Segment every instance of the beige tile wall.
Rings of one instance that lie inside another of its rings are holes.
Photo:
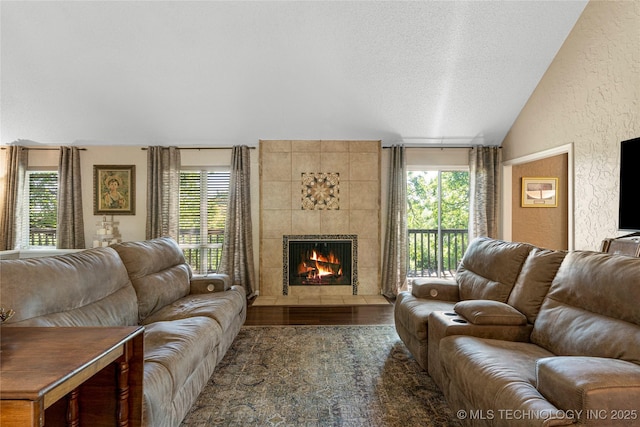
[[[356,234],[358,238],[358,257],[359,295],[378,295],[380,291],[380,240],[380,163],[381,141],[289,141],[261,140],[260,148],[260,295],[265,296],[281,296],[283,288],[283,235],[296,234]],[[339,210],[301,210],[302,195],[301,174],[311,172],[331,172],[340,174],[339,193]],[[288,289],[291,296],[313,296],[352,295],[352,286],[293,286]]]

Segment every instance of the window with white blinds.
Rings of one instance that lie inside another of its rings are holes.
[[[180,208],[179,229],[179,244],[183,251],[188,262],[196,273],[201,274],[217,272],[220,262],[229,194],[230,171],[188,170],[180,171],[180,193],[179,204]]]
[[[22,247],[56,247],[57,212],[58,178],[58,171],[27,171],[28,187],[24,194],[24,206],[28,206],[28,223],[23,220],[22,227]],[[26,243],[23,239],[27,239]]]

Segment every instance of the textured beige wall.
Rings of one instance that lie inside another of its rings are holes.
[[[260,296],[281,296],[283,289],[283,235],[300,234],[356,234],[358,238],[358,274],[359,282],[358,295],[380,295],[380,141],[260,141],[260,254],[259,258]],[[301,174],[310,172],[336,172],[340,174],[339,210],[301,210]],[[289,287],[289,295],[304,296],[352,295],[352,286],[295,287]]]
[[[598,249],[602,239],[621,234],[617,231],[619,164],[619,141],[640,136],[640,10],[640,1],[592,1],[586,7],[583,13],[503,142],[503,160],[509,160],[570,143],[574,143],[574,203],[575,249]]]

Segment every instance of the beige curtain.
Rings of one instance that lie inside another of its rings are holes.
[[[382,294],[389,298],[395,298],[399,291],[406,289],[407,282],[406,278],[407,272],[407,192],[405,150],[404,146],[390,146],[389,180],[387,216],[387,225],[385,234],[382,276]]]
[[[59,165],[58,172],[58,202],[57,225],[57,248],[62,249],[85,249],[85,243],[82,202],[81,172],[80,159],[80,150],[76,147],[60,147]]]
[[[246,146],[234,146],[232,151],[229,199],[226,221],[222,257],[219,272],[227,274],[231,277],[233,284],[243,286],[246,292],[247,297],[253,296],[255,280],[253,256],[251,210],[250,187],[250,149]]]
[[[22,215],[18,210],[21,206],[20,200],[23,196],[26,183],[26,177],[28,162],[28,150],[21,146],[7,146],[6,161],[4,172],[4,184],[0,189],[0,231],[1,235],[0,240],[0,250],[9,250],[18,249],[20,238],[19,236],[21,227],[18,221]]]
[[[180,157],[180,150],[176,147],[149,146],[147,153],[147,205],[146,240],[166,236],[170,236],[178,241],[179,216],[179,201]]]
[[[499,195],[499,180],[500,148],[495,146],[489,147],[478,146],[472,148],[469,153],[470,179],[470,204],[469,227],[469,240],[481,236],[496,238],[498,234],[497,218]]]

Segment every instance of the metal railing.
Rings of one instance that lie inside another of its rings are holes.
[[[218,272],[222,254],[222,244],[224,240],[224,230],[212,229],[207,230],[207,240],[204,244],[200,242],[200,228],[193,228],[191,229],[183,229],[179,230],[179,245],[183,250],[184,255],[187,262],[197,274],[206,274]]]
[[[443,277],[454,276],[458,265],[468,245],[468,231],[464,229],[442,229],[442,246],[444,250],[442,254],[440,269],[438,267],[438,259],[439,243],[437,229],[408,229],[408,277],[437,277],[439,269]],[[217,272],[219,267],[222,254],[222,244],[224,240],[224,232],[220,230],[208,230],[206,243],[201,245],[199,229],[182,229],[179,233],[179,243],[183,251],[188,264],[192,266],[195,272],[200,274]],[[56,246],[56,228],[31,228],[29,232],[29,245],[35,247]]]
[[[56,228],[29,228],[29,246],[32,247],[55,247],[57,243],[56,234]]]
[[[442,242],[439,241],[437,229],[408,229],[408,277],[437,277],[440,272],[440,277],[453,277],[468,245],[468,230],[464,229],[441,229]],[[441,257],[438,256],[442,244],[442,248]]]

